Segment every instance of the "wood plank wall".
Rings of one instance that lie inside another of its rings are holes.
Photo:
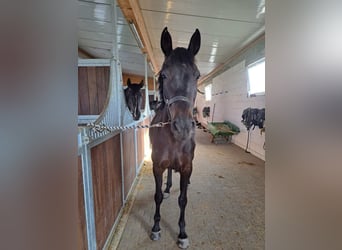
[[[96,234],[97,244],[97,249],[102,249],[118,216],[120,210],[123,205],[122,200],[122,182],[121,163],[120,140],[120,135],[117,135],[91,149],[91,157],[93,184]],[[134,130],[126,130],[122,135],[123,150],[124,186],[124,196],[126,198],[136,176],[136,169],[134,141]],[[78,233],[79,249],[87,249],[87,243],[84,204],[82,176],[82,171],[81,158],[79,155],[78,160],[78,190],[79,228]],[[138,168],[144,160],[144,141],[148,134],[148,129],[138,129],[136,133],[137,135],[137,140],[138,154]],[[149,124],[150,120],[149,118],[139,124],[144,125]]]
[[[123,134],[123,144],[124,172],[124,192],[125,198],[126,198],[136,176],[136,169],[135,164],[136,166],[135,157],[134,134],[134,130],[126,130]]]
[[[143,91],[142,94],[141,110],[144,110],[145,108],[145,91]]]
[[[142,79],[145,83],[145,76],[140,76],[136,75],[128,74],[123,73],[123,85],[126,86],[127,84],[127,79],[130,78],[132,83],[140,83],[140,82]],[[149,90],[153,90],[153,78],[149,77],[148,78],[148,88]],[[145,84],[146,86],[146,83]]]
[[[107,95],[109,82],[109,67],[78,67],[78,115],[99,115],[102,111],[106,102]],[[144,76],[131,75],[127,74],[123,74],[123,83],[126,87],[128,77],[131,78],[132,83],[140,83],[141,80],[145,80]],[[153,79],[148,77],[148,86],[149,90],[153,90]],[[143,101],[141,109],[145,109],[145,102]],[[143,91],[143,100],[145,99],[145,94]]]
[[[96,233],[97,243],[97,248],[102,249],[121,208],[123,204],[122,201],[122,191],[121,168],[120,137],[120,135],[117,135],[91,149],[93,183],[95,216]]]
[[[120,210],[123,205],[122,200],[122,182],[121,163],[120,140],[120,135],[117,135],[91,149],[91,155],[93,182],[94,201],[97,247],[98,249],[102,249],[109,234],[114,224]],[[99,115],[102,111],[106,101],[109,83],[109,67],[78,67],[78,90],[79,94],[78,111],[78,115]],[[124,181],[124,195],[126,197],[135,178],[136,174],[134,140],[134,130],[129,130],[123,133]],[[87,249],[86,229],[83,190],[81,157],[78,157],[78,189],[79,228],[78,232],[79,244],[79,249]],[[138,165],[140,166],[144,158],[144,137],[147,129],[141,129],[137,131],[138,155]],[[139,83],[145,77],[123,74],[123,81],[125,86],[129,76],[132,82]],[[153,91],[153,79],[149,77],[148,82],[149,89]],[[145,92],[142,97],[145,98]],[[148,122],[142,123],[147,124]]]
[[[79,96],[78,105],[78,115],[98,115],[103,111],[104,107],[106,101],[109,83],[109,67],[78,67],[78,98]]]
[[[144,159],[145,152],[144,148],[144,144],[145,136],[148,136],[148,129],[138,129],[137,132],[137,136],[138,154],[138,167],[140,166]],[[140,125],[145,125],[149,124],[148,121],[148,119],[146,119],[146,120],[140,123]]]
[[[81,158],[79,155],[78,160],[78,213],[78,246],[80,250],[87,249],[87,241],[86,230],[85,217],[85,213],[83,185],[82,168]]]

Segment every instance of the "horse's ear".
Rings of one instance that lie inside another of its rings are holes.
[[[161,38],[161,48],[163,52],[166,57],[171,53],[172,49],[172,39],[169,32],[168,33],[167,27],[165,27],[162,33]]]
[[[131,85],[131,81],[129,77],[127,80],[127,86],[130,87]]]
[[[142,79],[139,85],[141,89],[144,85],[144,83]]]
[[[188,47],[188,51],[189,51],[195,56],[198,52],[200,48],[201,42],[201,37],[200,33],[198,29],[196,29],[196,30],[192,36]]]

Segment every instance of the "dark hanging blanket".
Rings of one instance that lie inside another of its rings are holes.
[[[251,130],[250,129],[253,125],[253,130],[257,125],[261,130],[264,126],[265,116],[265,108],[260,109],[254,108],[246,108],[243,112],[242,116],[242,120],[241,122],[246,126],[247,130]]]

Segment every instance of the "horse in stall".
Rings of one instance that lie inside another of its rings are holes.
[[[127,87],[124,91],[126,103],[128,107],[128,108],[132,115],[134,120],[139,120],[141,115],[140,108],[141,108],[142,96],[141,89],[144,85],[143,80],[138,84],[132,84],[130,78],[128,78],[127,83]]]
[[[151,236],[151,240],[159,240],[161,236],[160,231],[160,206],[163,200],[162,183],[162,176],[164,171],[168,168],[168,176],[167,191],[169,192],[172,169],[180,173],[180,194],[178,198],[178,202],[180,209],[180,215],[178,223],[179,227],[178,244],[179,248],[186,248],[190,245],[185,229],[185,210],[187,203],[187,189],[192,171],[192,161],[194,157],[195,143],[195,122],[193,118],[193,109],[197,91],[197,81],[200,76],[200,73],[195,63],[195,56],[200,49],[201,37],[198,28],[193,34],[187,49],[178,47],[174,49],[172,47],[172,38],[166,26],[161,35],[161,48],[165,56],[164,62],[160,71],[158,79],[159,83],[159,90],[161,102],[157,109],[151,124],[156,124],[162,122],[170,122],[167,126],[150,128],[150,139],[152,146],[152,151],[153,171],[155,182],[155,194],[154,198],[156,206]]]

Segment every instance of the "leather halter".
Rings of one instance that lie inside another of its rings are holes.
[[[170,106],[173,103],[177,101],[183,101],[188,103],[191,104],[191,103],[190,99],[184,96],[174,96],[176,97],[172,97],[171,99],[168,99],[164,97],[165,103],[168,105],[166,106]]]
[[[183,101],[189,103],[191,106],[191,102],[190,99],[184,96],[175,96],[169,99],[165,98],[165,97],[164,95],[164,100],[167,106],[166,109],[167,107],[167,111],[169,118],[169,122],[173,121],[172,120],[172,116],[169,108],[171,104],[172,104],[178,101]]]

